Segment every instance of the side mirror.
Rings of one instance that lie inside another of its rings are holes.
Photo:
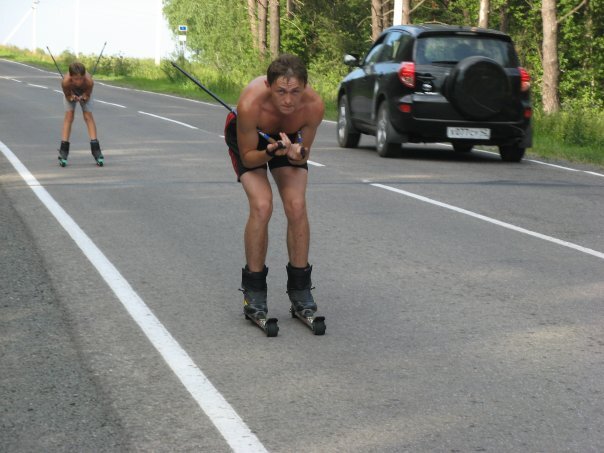
[[[352,55],[348,54],[346,54],[343,59],[343,63],[347,66],[351,67],[355,67],[359,66],[359,62],[358,58]]]

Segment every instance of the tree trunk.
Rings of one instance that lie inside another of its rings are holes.
[[[489,17],[490,1],[491,0],[480,0],[479,19],[478,26],[482,28],[488,28]]]
[[[382,31],[381,13],[382,11],[381,4],[381,0],[371,0],[372,27],[372,40],[375,41]]]
[[[509,0],[506,0],[500,7],[500,28],[499,26],[500,31],[505,32],[503,33],[508,33],[509,27],[509,21],[510,17],[509,8]]]
[[[295,10],[295,5],[294,0],[287,0],[286,3],[286,11],[287,17],[291,19],[293,17]]]
[[[267,0],[258,0],[258,48],[261,55],[263,58],[266,54],[267,46]]]
[[[554,113],[558,111],[560,107],[560,103],[558,94],[559,82],[559,66],[557,42],[558,26],[557,19],[556,0],[542,0],[542,10],[541,10],[543,26],[543,45],[542,49],[543,55],[543,71],[542,94],[543,109],[546,114]]]
[[[393,11],[392,2],[389,0],[383,0],[382,3],[382,11],[381,15],[382,19],[382,31],[392,25],[392,15]]]
[[[252,38],[254,48],[258,49],[258,35],[257,12],[257,0],[247,0],[248,10],[248,15],[249,19]]]
[[[270,50],[271,58],[274,59],[278,57],[280,50],[280,7],[279,0],[270,0]]]
[[[402,3],[402,24],[406,25],[412,23],[410,22],[411,6],[411,0],[403,0]]]

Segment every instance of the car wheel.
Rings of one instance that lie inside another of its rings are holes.
[[[337,131],[337,136],[340,147],[349,148],[355,148],[359,143],[361,134],[354,129],[351,122],[346,96],[345,95],[340,98],[338,108]]]
[[[525,149],[517,145],[503,145],[499,147],[500,155],[502,160],[508,162],[520,162],[525,154]]]
[[[495,61],[486,57],[475,56],[466,58],[457,64],[447,79],[445,92],[454,107],[467,118],[478,120],[486,120],[500,113],[511,95],[511,89],[509,79],[503,67]]]
[[[459,143],[453,143],[453,147],[455,152],[460,153],[467,153],[471,152],[473,148],[473,144]]]
[[[378,154],[382,157],[391,157],[395,155],[398,150],[400,150],[400,143],[391,143],[392,137],[390,119],[387,104],[384,100],[379,106],[378,111],[376,129],[376,147]]]

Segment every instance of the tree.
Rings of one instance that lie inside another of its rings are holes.
[[[258,49],[260,53],[261,57],[265,57],[267,48],[267,0],[258,0]]]
[[[255,49],[258,49],[258,30],[257,11],[258,9],[257,0],[247,0],[248,14],[251,33],[253,41],[253,45]]]
[[[479,17],[478,26],[482,28],[488,28],[489,24],[489,17],[490,1],[488,0],[480,0]]]
[[[270,0],[270,50],[271,58],[274,59],[279,55],[280,49],[280,9],[279,0]]]

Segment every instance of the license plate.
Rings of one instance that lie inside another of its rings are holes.
[[[490,134],[491,130],[488,128],[476,128],[454,127],[447,127],[447,137],[457,139],[465,139],[486,140],[490,139]]]

